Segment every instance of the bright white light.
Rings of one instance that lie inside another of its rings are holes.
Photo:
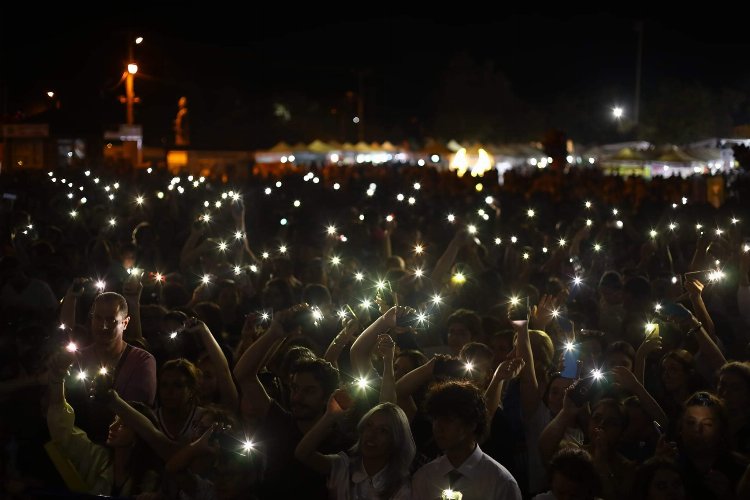
[[[407,201],[408,201],[409,205],[414,205],[416,201],[417,200],[413,197],[409,197]]]
[[[614,118],[618,119],[622,118],[624,113],[623,108],[619,106],[616,106],[612,108],[612,113]]]
[[[593,221],[591,219],[587,219],[586,222],[586,226],[590,227],[591,225],[592,227]]]
[[[295,156],[293,155],[289,155],[288,160],[290,162],[294,162],[295,160]]]
[[[432,296],[431,300],[434,305],[438,305],[442,302],[442,298],[440,295],[436,294]]]
[[[496,237],[495,240],[494,239],[496,245],[500,245],[502,243],[502,239],[498,237]]]
[[[361,121],[360,120],[358,116],[354,116],[356,117],[353,117],[352,122],[353,120],[353,123],[357,124]]]
[[[474,367],[472,362],[466,362],[464,365],[465,370],[468,371],[472,371]]]
[[[518,240],[516,236],[511,236],[510,241],[511,239],[511,243],[515,244]]]
[[[418,163],[419,166],[423,166],[425,165],[425,161],[423,159],[419,159],[417,163]]]
[[[266,188],[265,188],[264,192],[266,195],[270,195],[272,192],[272,188],[268,187]]]
[[[601,245],[597,243],[598,244],[594,244],[594,248],[593,246],[595,252],[599,252],[601,249]]]
[[[401,193],[399,193],[396,197],[397,201],[401,202],[402,201],[404,200],[405,196]]]
[[[593,369],[591,373],[592,373],[593,378],[596,380],[600,380],[603,376],[603,374],[601,370],[599,369]]]
[[[176,331],[174,331],[169,334],[170,339],[173,340],[177,338],[178,332]]]
[[[535,211],[532,209],[528,209],[527,211],[527,215],[529,218],[533,218],[535,215]]]
[[[101,367],[99,371],[99,374],[101,375],[105,375],[109,372],[108,371],[106,367]]]
[[[424,272],[422,268],[416,268],[414,271],[414,273],[417,278],[421,278],[423,276]]]
[[[356,272],[354,278],[358,281],[362,281],[364,278],[364,274],[361,272]]]
[[[649,231],[649,236],[653,239],[654,237],[655,239],[658,234],[656,230],[653,229]]]
[[[288,221],[286,218],[282,218],[280,221],[280,225],[284,226],[287,225]]]
[[[76,218],[78,214],[77,211],[73,210],[68,214],[73,218]]]
[[[575,349],[575,346],[573,342],[571,341],[567,341],[564,346],[567,351],[571,351]]]
[[[66,349],[69,352],[76,352],[78,348],[76,344],[76,343],[71,341],[67,344]]]
[[[622,221],[621,220],[617,220],[616,222],[616,226],[621,229],[623,226],[624,225]]]
[[[286,254],[287,252],[287,246],[285,245],[281,245],[278,250],[282,254]]]
[[[330,161],[333,163],[335,163],[339,161],[339,155],[335,153],[334,153],[330,155]]]
[[[332,236],[336,234],[337,230],[337,228],[333,225],[329,225],[328,227],[327,225],[326,231],[329,236]]]
[[[431,157],[431,161],[434,163],[437,163],[440,159],[439,155],[435,154],[434,153]]]
[[[452,214],[448,214],[447,217],[447,221],[452,223],[453,222],[455,221],[455,216]]]
[[[106,285],[104,281],[102,280],[98,280],[95,285],[97,289],[98,289],[101,291],[105,289]]]
[[[413,185],[413,189],[416,190],[420,190],[421,188],[421,184],[419,182],[415,182]]]
[[[295,207],[299,207],[301,204],[300,200],[296,200],[293,202],[293,206]]]
[[[476,234],[477,230],[476,226],[472,225],[468,225],[467,228],[469,234]]]
[[[110,218],[108,222],[110,226],[115,226],[117,222],[115,218]]]
[[[334,183],[333,188],[334,190],[338,190],[340,189],[340,185],[337,181],[336,183]]]
[[[210,282],[210,276],[208,275],[203,275],[201,279],[202,283],[205,284],[209,284]]]
[[[564,247],[566,243],[565,239],[561,238],[558,240],[558,244],[560,247]]]
[[[82,381],[86,379],[87,377],[86,372],[82,370],[77,374],[77,379]]]
[[[739,221],[740,220],[734,217],[732,217],[731,222],[733,224],[737,224]]]
[[[364,377],[361,377],[357,378],[356,383],[359,388],[359,389],[363,390],[367,389],[369,385],[369,381]]]
[[[573,284],[577,286],[581,284],[582,282],[582,278],[578,276],[575,276],[573,279]]]
[[[336,256],[332,256],[330,260],[331,264],[335,266],[338,266],[341,262],[341,261],[340,257]]]

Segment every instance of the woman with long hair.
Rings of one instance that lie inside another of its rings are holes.
[[[341,500],[357,498],[362,499],[410,499],[410,468],[416,449],[406,415],[399,407],[391,403],[381,403],[374,407],[361,418],[357,426],[359,438],[354,446],[347,452],[341,452],[335,455],[325,455],[316,451],[333,423],[345,411],[338,402],[342,395],[343,390],[338,390],[331,397],[325,414],[299,443],[295,451],[295,457],[309,467],[328,476],[328,488],[334,498]]]

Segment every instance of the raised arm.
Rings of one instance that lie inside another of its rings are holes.
[[[434,268],[430,276],[433,286],[437,289],[441,288],[446,275],[449,273],[461,247],[465,244],[469,237],[468,231],[462,228],[458,231],[436,263]]]
[[[329,475],[337,455],[326,455],[317,451],[319,447],[325,438],[330,432],[336,420],[344,411],[336,400],[336,396],[344,390],[339,389],[330,396],[326,411],[323,415],[304,436],[299,442],[295,450],[295,458],[313,470],[321,474]]]
[[[125,281],[123,285],[123,295],[127,302],[130,320],[124,334],[124,340],[129,343],[137,343],[141,345],[145,345],[145,341],[142,334],[140,310],[140,300],[143,287],[140,281],[140,276],[131,274]]]
[[[73,281],[69,288],[67,290],[61,306],[60,315],[60,321],[65,327],[66,331],[72,331],[76,324],[76,313],[77,301],[84,291],[84,286],[88,279],[81,277],[77,277]]]
[[[395,343],[389,335],[379,335],[375,351],[383,359],[383,371],[380,392],[379,403],[389,402],[397,405],[397,400],[395,384],[394,366],[393,365],[394,359]]]
[[[621,366],[612,367],[612,372],[614,377],[614,381],[628,391],[637,396],[643,408],[652,418],[665,428],[668,426],[668,418],[666,414],[657,402],[637,379],[634,373],[625,367]]]
[[[196,335],[203,346],[216,373],[218,390],[219,389],[221,404],[233,412],[237,411],[239,399],[238,392],[227,360],[220,346],[205,323],[195,318],[190,318],[186,323],[186,330]]]
[[[541,401],[541,397],[539,391],[539,386],[534,367],[534,359],[529,336],[528,328],[528,324],[518,325],[513,324],[517,337],[517,347],[520,357],[524,362],[520,372],[521,408],[524,416],[528,418],[533,415]]]
[[[711,337],[715,337],[715,329],[714,324],[707,310],[704,302],[702,298],[702,293],[704,286],[699,280],[695,279],[685,280],[685,287],[688,293],[695,316],[702,324]]]
[[[180,445],[166,437],[160,430],[156,428],[148,418],[133,407],[119,396],[116,391],[112,390],[108,396],[107,407],[118,416],[127,427],[131,429],[147,443],[162,460],[166,461],[170,459],[176,451],[180,450]]]
[[[246,400],[254,412],[254,416],[265,416],[271,404],[271,399],[268,395],[258,377],[258,373],[262,367],[267,354],[290,333],[285,331],[283,324],[284,319],[289,317],[293,308],[275,314],[270,326],[267,331],[254,342],[242,355],[235,366],[233,372],[242,393],[242,398]]]
[[[413,419],[417,411],[417,406],[413,398],[413,396],[419,388],[428,383],[433,378],[436,359],[434,357],[426,363],[407,373],[396,382],[396,391],[398,404],[405,413],[410,421]]]
[[[570,389],[567,389],[564,398],[562,409],[545,428],[539,438],[539,450],[544,463],[549,463],[552,457],[557,450],[568,428],[574,426],[576,422],[576,417],[579,410],[569,396]]]
[[[648,356],[653,352],[661,350],[662,346],[661,338],[657,335],[649,335],[639,347],[636,353],[635,362],[633,372],[637,380],[641,385],[645,385],[645,369]]]
[[[391,328],[395,327],[397,323],[397,319],[414,310],[404,306],[394,306],[389,309],[380,317],[370,324],[354,342],[351,347],[350,354],[352,369],[355,376],[361,376],[370,373],[374,370],[371,359],[372,352],[377,342],[378,336],[385,333]]]
[[[335,367],[338,368],[338,359],[345,348],[354,338],[360,327],[358,322],[351,317],[344,325],[341,331],[336,336],[329,345],[324,355],[324,359],[329,362]]]
[[[485,397],[487,401],[487,424],[490,425],[498,408],[500,407],[503,389],[506,382],[518,376],[525,364],[523,359],[518,357],[507,359],[498,365],[488,386],[485,392]]]

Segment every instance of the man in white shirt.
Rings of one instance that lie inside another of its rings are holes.
[[[453,496],[465,500],[521,500],[522,496],[515,479],[504,467],[482,451],[478,444],[486,430],[486,401],[481,391],[470,381],[449,381],[434,386],[427,395],[426,409],[433,422],[433,435],[436,443],[445,454],[424,465],[415,473],[412,483],[413,500],[433,500],[452,497],[448,490],[454,493],[460,492],[462,496]]]

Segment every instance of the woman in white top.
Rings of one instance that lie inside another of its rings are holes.
[[[399,407],[391,403],[382,403],[374,407],[361,418],[357,427],[359,438],[356,444],[347,452],[341,452],[335,455],[325,455],[316,451],[336,420],[345,411],[338,402],[344,395],[344,390],[338,390],[331,397],[324,415],[298,444],[295,453],[296,458],[318,472],[328,475],[328,486],[333,498],[340,500],[389,499],[404,500],[411,497],[409,468],[415,455],[415,445],[406,415]]]

